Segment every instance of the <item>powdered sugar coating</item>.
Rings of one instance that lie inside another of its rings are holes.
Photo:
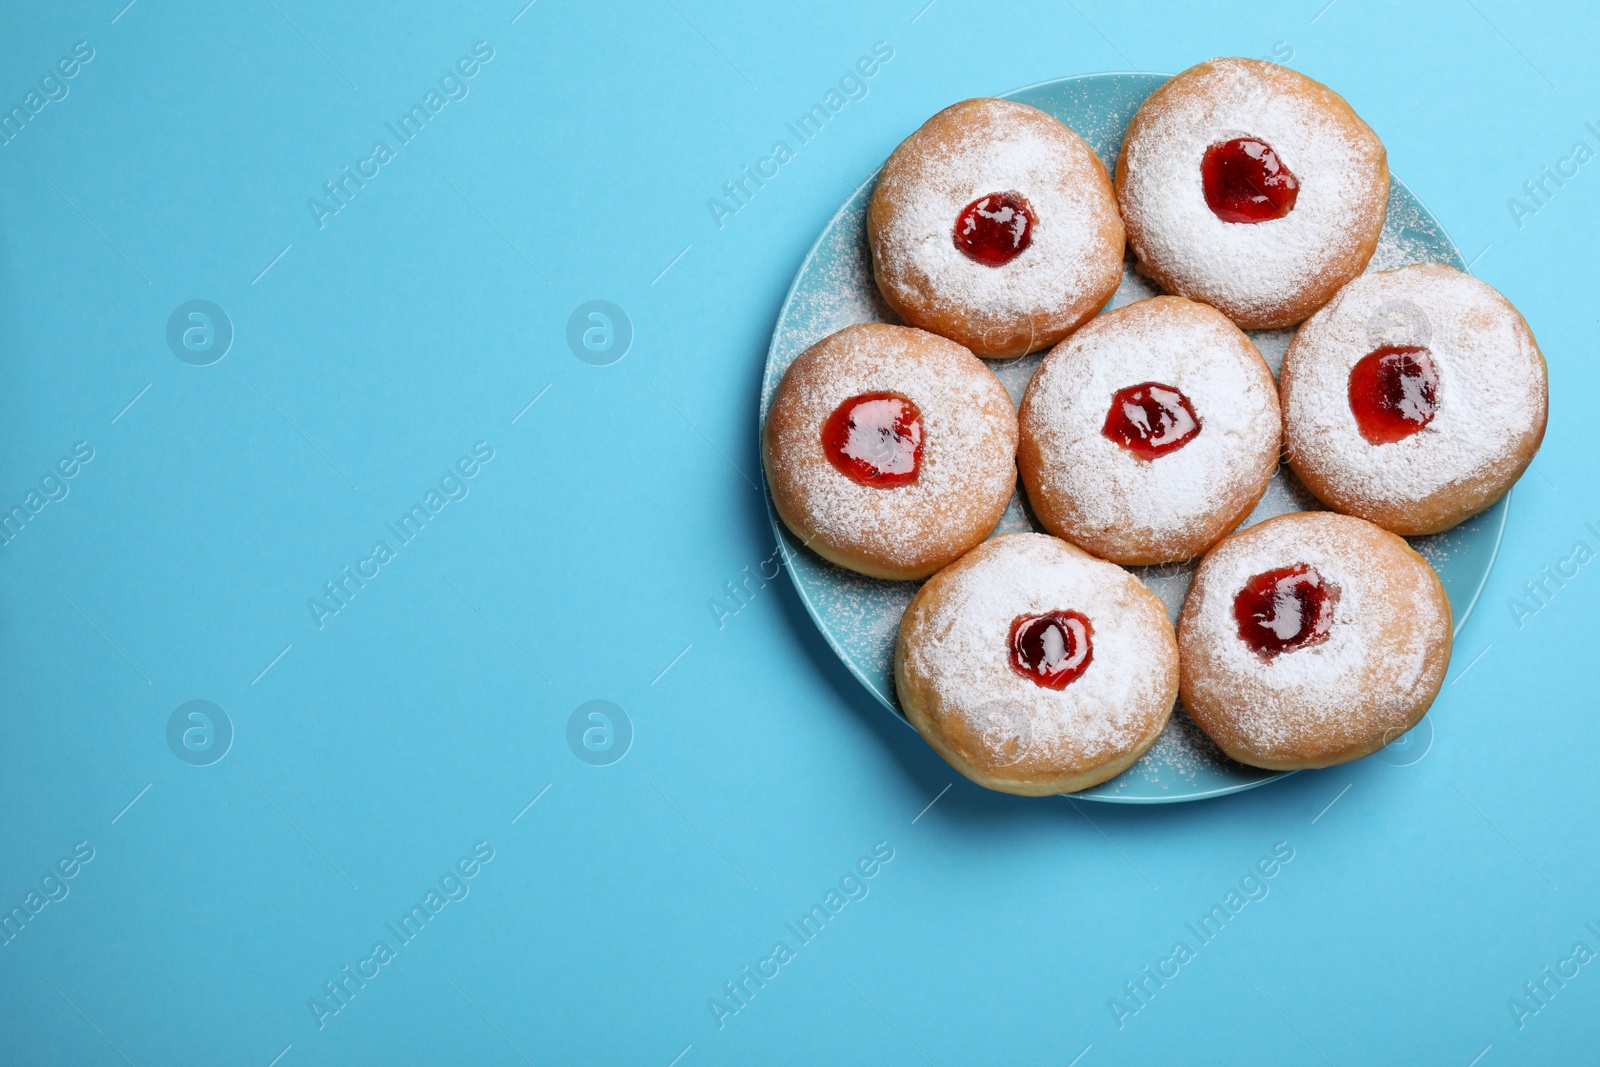
[[[950,748],[978,769],[1016,781],[1048,782],[1083,773],[1114,758],[1142,750],[1164,726],[1174,704],[1177,660],[1171,625],[1160,602],[1125,571],[1046,534],[1008,534],[991,539],[925,586],[908,610],[900,630],[899,661],[902,697],[914,722],[937,746]],[[1045,688],[1013,671],[1008,661],[1010,628],[1016,617],[1069,609],[1087,615],[1092,627],[1092,660],[1082,675],[1061,690]]]
[[[1206,556],[1194,578],[1179,625],[1184,703],[1199,724],[1236,760],[1268,767],[1320,766],[1367,754],[1415,724],[1435,695],[1448,663],[1451,627],[1450,606],[1430,567],[1398,538],[1360,519],[1326,512],[1306,512],[1268,520],[1224,540]],[[1240,636],[1233,599],[1254,575],[1297,564],[1309,564],[1338,592],[1334,621],[1325,641],[1263,660]]]
[[[1004,387],[976,357],[954,342],[908,327],[864,323],[841,330],[814,345],[790,366],[774,397],[768,417],[764,453],[775,502],[786,521],[801,539],[838,562],[855,561],[859,570],[924,575],[951,561],[989,533],[999,520],[1015,486],[1016,416]],[[861,484],[836,469],[824,453],[820,428],[835,409],[850,397],[881,390],[908,397],[921,410],[924,449],[918,476],[913,483],[889,490]]]
[[[1370,258],[1382,226],[1389,188],[1385,151],[1376,137],[1332,91],[1286,68],[1246,59],[1215,59],[1184,72],[1153,93],[1131,125],[1118,166],[1117,191],[1135,253],[1166,290],[1216,306],[1247,328],[1280,327],[1298,323],[1346,279],[1359,274]],[[1295,206],[1285,217],[1258,223],[1225,223],[1207,206],[1199,164],[1208,146],[1236,138],[1257,138],[1267,143],[1300,184]]]
[[[1048,346],[1102,306],[1118,285],[1123,251],[1123,230],[1106,172],[1092,150],[1067,127],[1040,110],[1009,101],[982,99],[959,103],[933,117],[889,157],[874,191],[868,226],[877,284],[886,299],[908,323],[948,335],[984,356],[1013,356]],[[968,204],[984,195],[1017,192],[1029,202],[1034,218],[1029,247],[1004,266],[991,267],[969,259],[952,240],[957,218]]]
[[[1022,475],[1036,513],[1047,528],[1101,556],[1118,562],[1151,564],[1193,558],[1228,531],[1260,498],[1277,464],[1281,430],[1276,387],[1269,369],[1249,339],[1217,310],[1181,298],[1156,296],[1101,315],[1048,353],[1031,382],[1020,413]],[[1152,460],[1143,460],[1102,433],[1114,392],[1149,380],[1178,389],[1188,398],[1200,423],[1200,432],[1177,450]]]
[[[777,322],[762,379],[759,430],[764,430],[768,405],[787,366],[815,341],[853,322],[898,322],[873,282],[865,219],[874,176],[866,179],[823,230],[800,269]],[[846,570],[812,553],[773,512],[770,518],[801,601],[844,666],[897,721],[905,722],[894,691],[893,665],[899,622],[920,583],[875,580]],[[1143,802],[1190,800],[1246,788],[1279,777],[1278,772],[1246,767],[1226,758],[1179,707],[1162,737],[1128,772],[1076,795],[1086,799]],[[1084,137],[1102,160],[1113,166],[1126,125],[1149,93],[1168,78],[1156,75],[1084,75],[1022,89],[1017,98],[1051,113]],[[1503,502],[1447,532],[1412,543],[1439,571],[1461,624],[1488,572],[1510,502]],[[1464,269],[1466,264],[1440,224],[1399,179],[1393,179],[1381,241],[1368,269],[1390,269],[1410,263],[1444,260]],[[1321,506],[1284,465],[1274,477],[1266,495],[1246,522]],[[1135,569],[1135,576],[1165,599],[1175,621],[1194,567],[1174,564]],[[989,365],[1019,402],[1041,354]],[[1159,294],[1152,281],[1125,262],[1122,286],[1110,304],[1114,307]],[[1254,331],[1250,337],[1275,372],[1294,330]],[[1039,528],[1018,497],[1014,497],[997,531],[1014,532]]]
[[[1301,326],[1284,359],[1283,396],[1289,454],[1296,471],[1331,506],[1389,526],[1392,514],[1432,511],[1435,499],[1452,511],[1435,530],[1452,524],[1497,500],[1524,470],[1543,434],[1547,404],[1546,367],[1529,329],[1514,308],[1491,286],[1442,264],[1421,264],[1364,276],[1348,284],[1329,305]],[[1438,376],[1437,409],[1426,427],[1396,442],[1374,445],[1361,434],[1349,401],[1349,381],[1354,364],[1381,345],[1415,345],[1427,348]]]

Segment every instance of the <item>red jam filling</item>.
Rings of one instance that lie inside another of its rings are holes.
[[[1013,670],[1041,687],[1060,690],[1081,676],[1092,662],[1092,627],[1087,617],[1077,611],[1056,611],[1040,615],[1023,615],[1013,621],[1009,636],[1010,662]]]
[[[1218,218],[1229,223],[1258,223],[1285,217],[1294,207],[1298,192],[1298,180],[1282,162],[1271,146],[1255,138],[1237,138],[1212,145],[1206,149],[1201,162],[1202,181],[1207,205]]]
[[[888,392],[872,392],[855,396],[841,403],[825,422],[822,431],[823,448],[828,459],[838,470],[859,483],[878,488],[894,488],[915,482],[919,470],[923,446],[923,425],[918,407],[907,398]]]
[[[1123,388],[1114,394],[1102,431],[1104,436],[1144,460],[1153,460],[1180,448],[1199,434],[1201,425],[1188,398],[1179,390],[1155,381]]]
[[[1235,596],[1234,610],[1241,639],[1264,660],[1316,644],[1326,639],[1331,629],[1339,590],[1325,581],[1317,570],[1303,563],[1264,572],[1252,577]]]
[[[1360,432],[1369,443],[1376,445],[1396,442],[1423,429],[1433,418],[1438,408],[1438,375],[1427,349],[1418,346],[1391,346],[1379,347],[1358,361],[1351,371],[1349,382],[1349,402]]]
[[[1028,202],[1018,193],[1006,192],[986,195],[967,205],[958,216],[954,231],[955,247],[969,258],[990,267],[1001,267],[1030,247],[1035,220]]]

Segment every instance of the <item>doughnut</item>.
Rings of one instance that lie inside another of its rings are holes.
[[[1276,771],[1323,767],[1365,757],[1398,737],[1421,720],[1442,685],[1451,655],[1452,621],[1449,601],[1433,569],[1399,537],[1359,518],[1327,512],[1300,512],[1269,519],[1224,539],[1205,556],[1194,576],[1178,625],[1182,701],[1193,719],[1233,760]]]
[[[1048,353],[1027,387],[1019,418],[1019,468],[1030,505],[1041,526],[1098,556],[1125,566],[1185,561],[1200,555],[1246,517],[1262,497],[1277,466],[1281,428],[1276,384],[1265,361],[1246,335],[1215,309],[1180,297],[1161,296],[1136,302],[1099,316]]]
[[[1283,328],[1301,322],[1365,269],[1377,246],[1386,212],[1390,178],[1383,144],[1338,94],[1293,70],[1258,60],[1227,58],[1203,62],[1166,81],[1139,107],[1127,130],[1116,175],[1116,191],[1139,270],[1166,291],[1213,305],[1244,329]]]
[[[973,98],[940,111],[896,148],[882,169],[868,208],[867,229],[876,283],[885,300],[906,323],[946,336],[986,358],[1011,358],[1051,346],[1101,309],[1120,284],[1125,235],[1106,170],[1091,148],[1069,128],[1041,110],[1006,100]]]
[[[874,323],[846,327],[811,346],[788,367],[772,398],[763,437],[763,457],[775,510],[791,531],[812,550],[837,565],[874,577],[898,580],[925,578],[983,540],[998,524],[1015,488],[1016,415],[1008,394],[992,371],[960,344],[914,328]]]
[[[955,769],[986,788],[1024,796],[1078,791],[1109,779],[1136,762],[1162,733],[1173,709],[1179,682],[1178,652],[1164,602],[1125,571],[1055,537],[1027,532],[994,537],[935,575],[918,592],[902,617],[895,657],[896,694],[912,725]]]
[[[1524,472],[1541,444],[1547,420],[1547,372],[1543,357],[1525,320],[1501,294],[1485,283],[1443,264],[1419,264],[1358,277],[1302,326],[1286,352],[1280,377],[1289,464],[1307,488],[1331,509],[1362,517],[1403,536],[1442,532],[1496,502]]]

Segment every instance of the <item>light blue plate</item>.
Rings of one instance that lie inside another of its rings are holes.
[[[871,273],[863,223],[872,188],[864,184],[835,214],[803,262],[779,315],[767,359],[760,400],[762,425],[774,388],[792,360],[818,339],[853,323],[899,321],[878,296]],[[894,696],[892,662],[899,621],[919,584],[871,579],[836,567],[801,546],[773,512],[769,495],[767,508],[799,595],[825,638],[847,667],[878,700],[905,722]],[[1074,796],[1094,800],[1125,803],[1160,803],[1204,799],[1252,788],[1285,775],[1240,765],[1223,755],[1179,706],[1162,738],[1138,763],[1117,778]],[[1126,73],[1086,75],[1037,84],[1004,95],[1052,114],[1083,137],[1113,171],[1127,123],[1143,100],[1170,75]],[[1509,496],[1481,515],[1444,534],[1412,539],[1412,545],[1435,566],[1451,599],[1457,630],[1465,622],[1493,564],[1507,512]],[[1466,264],[1445,230],[1397,178],[1392,184],[1385,227],[1369,270],[1385,270],[1416,262],[1445,262],[1465,271]],[[1282,513],[1321,507],[1283,468],[1245,526]],[[1174,620],[1192,577],[1192,564],[1135,569],[1137,576],[1165,600]],[[989,364],[1018,402],[1042,355]],[[1276,374],[1293,329],[1250,334]],[[1127,265],[1121,285],[1108,307],[1117,307],[1158,293]],[[995,533],[1039,529],[1016,495]],[[1403,753],[1432,737],[1427,720],[1378,756],[1410,762]]]

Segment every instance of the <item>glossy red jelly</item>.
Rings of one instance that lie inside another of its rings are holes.
[[[1114,394],[1102,431],[1104,436],[1144,460],[1152,460],[1179,449],[1200,433],[1201,425],[1188,398],[1176,388],[1155,382],[1146,382],[1121,389]]]
[[[1282,162],[1270,145],[1253,138],[1237,138],[1212,145],[1206,149],[1201,162],[1202,182],[1207,205],[1218,218],[1231,223],[1258,223],[1285,217],[1294,207],[1298,192],[1298,180]]]
[[[988,194],[967,205],[958,216],[954,231],[954,246],[970,259],[991,267],[1001,267],[1030,247],[1035,220],[1030,207],[1023,197],[1014,192]]]
[[[822,432],[824,452],[836,468],[857,482],[879,488],[895,488],[915,481],[919,470],[923,446],[923,426],[919,409],[907,398],[888,392],[872,392],[853,397],[840,404],[825,422]]]
[[[1009,639],[1011,667],[1019,674],[1046,689],[1061,690],[1082,675],[1092,661],[1092,627],[1088,618],[1078,612],[1070,610],[1020,616],[1012,622]]]
[[[1338,588],[1326,582],[1315,568],[1302,563],[1267,571],[1250,578],[1234,599],[1234,609],[1240,638],[1264,660],[1316,644],[1326,639],[1331,629],[1338,598]]]
[[[1360,432],[1367,441],[1375,445],[1397,442],[1421,430],[1431,422],[1438,408],[1438,375],[1427,349],[1415,346],[1383,346],[1363,357],[1352,369],[1349,381],[1349,402]]]

